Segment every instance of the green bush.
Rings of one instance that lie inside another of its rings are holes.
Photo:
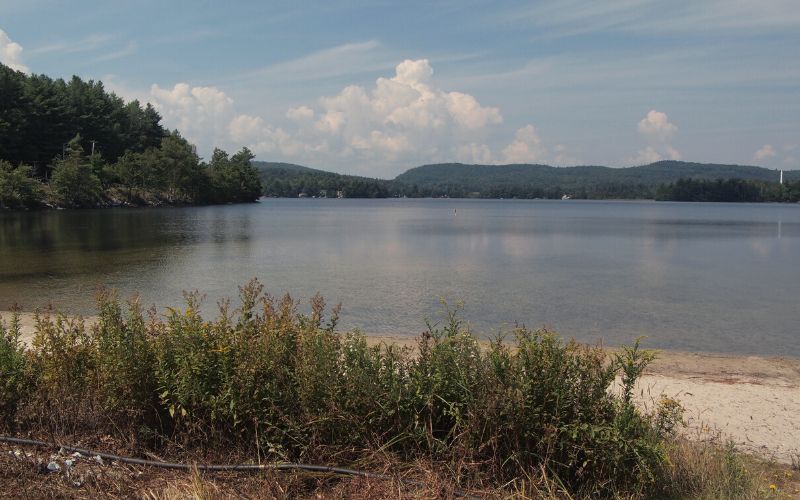
[[[32,170],[30,166],[24,165],[14,168],[9,162],[0,160],[0,209],[8,208],[9,209],[32,208],[38,206],[42,190],[41,183],[32,177]]]
[[[25,355],[24,348],[20,342],[20,327],[19,316],[18,312],[12,312],[11,318],[8,324],[0,317],[0,418],[6,425],[10,425],[15,418],[19,402],[23,399],[28,388],[27,365],[27,359]]]
[[[337,308],[326,323],[324,316],[325,304],[321,297],[313,297],[309,314],[299,313],[300,305],[289,296],[277,300],[265,294],[256,280],[240,289],[240,306],[232,311],[227,302],[221,302],[216,320],[208,321],[200,314],[201,298],[197,293],[186,294],[186,309],[167,311],[164,320],[146,319],[136,301],[129,302],[126,312],[114,294],[102,291],[98,299],[99,319],[90,332],[81,322],[40,315],[30,361],[35,387],[29,394],[14,393],[29,403],[31,411],[17,415],[17,424],[30,425],[59,412],[73,417],[50,418],[60,430],[77,431],[83,417],[85,426],[131,436],[144,430],[190,447],[241,447],[263,454],[266,459],[348,462],[359,459],[364,450],[380,450],[405,461],[430,460],[447,464],[455,478],[479,475],[497,482],[518,480],[538,470],[579,495],[640,494],[666,475],[665,439],[679,417],[671,406],[645,416],[631,403],[631,389],[653,354],[640,349],[638,342],[610,360],[602,350],[563,341],[550,332],[516,328],[511,343],[499,337],[485,346],[458,319],[459,308],[446,308],[443,325],[429,324],[414,350],[390,345],[369,346],[361,332],[337,333]],[[24,359],[13,335],[4,334],[1,359]],[[621,397],[609,390],[618,376],[623,384]],[[77,411],[78,407],[92,409],[92,416]]]
[[[115,419],[143,425],[153,425],[158,416],[158,403],[155,396],[156,382],[154,342],[137,299],[128,302],[126,314],[114,293],[101,289],[97,298],[99,319],[92,329],[96,347],[96,359],[95,364],[97,383],[97,396],[105,412]]]

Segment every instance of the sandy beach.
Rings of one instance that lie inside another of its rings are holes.
[[[685,407],[686,435],[693,439],[708,440],[717,438],[732,440],[739,450],[783,463],[789,463],[800,458],[800,392],[800,359],[783,357],[768,357],[660,351],[657,359],[642,378],[637,389],[637,396],[642,405],[649,407],[660,399],[662,394],[679,401]],[[23,341],[29,343],[34,331],[33,313],[21,313],[21,321]],[[371,343],[385,342],[410,345],[414,339],[398,336],[369,337]],[[11,313],[0,313],[7,322]]]

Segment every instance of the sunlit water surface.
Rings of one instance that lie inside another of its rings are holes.
[[[238,286],[257,276],[274,296],[288,292],[304,301],[319,290],[330,303],[343,303],[341,326],[382,334],[415,335],[424,329],[423,317],[440,318],[440,298],[466,303],[462,317],[485,336],[511,327],[515,322],[535,327],[545,325],[578,340],[616,345],[647,334],[647,346],[673,349],[800,356],[800,206],[764,204],[683,204],[644,202],[432,200],[269,200],[257,204],[193,208],[103,210],[0,214],[0,311],[17,302],[29,310],[51,303],[61,309],[86,314],[94,314],[94,290],[99,283],[118,289],[123,297],[139,291],[145,303],[178,307],[184,289],[205,292],[206,312],[213,312],[217,299],[236,296]]]

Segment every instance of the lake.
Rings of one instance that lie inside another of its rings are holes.
[[[711,204],[601,201],[264,199],[259,204],[182,208],[0,213],[0,311],[18,303],[28,310],[50,304],[73,313],[94,314],[94,290],[99,283],[118,289],[123,297],[138,291],[147,305],[180,306],[183,290],[199,290],[206,294],[206,311],[213,313],[217,299],[237,294],[237,287],[257,276],[272,295],[288,292],[304,301],[319,290],[330,304],[343,303],[341,326],[379,334],[416,335],[425,329],[424,318],[440,319],[442,297],[452,304],[464,301],[463,319],[484,336],[510,329],[515,322],[533,327],[545,326],[582,341],[617,345],[647,334],[646,346],[684,350],[800,356],[800,206],[769,204]]]

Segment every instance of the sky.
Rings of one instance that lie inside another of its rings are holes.
[[[797,0],[768,0],[438,1],[306,1],[300,2],[173,0],[104,1],[0,0],[0,61],[24,72],[99,80],[122,98],[151,102],[161,113],[165,127],[179,129],[206,159],[215,146],[232,152],[247,145],[260,160],[290,162],[339,172],[390,178],[416,165],[441,162],[632,166],[662,159],[748,164],[787,169],[800,169],[800,7]]]

